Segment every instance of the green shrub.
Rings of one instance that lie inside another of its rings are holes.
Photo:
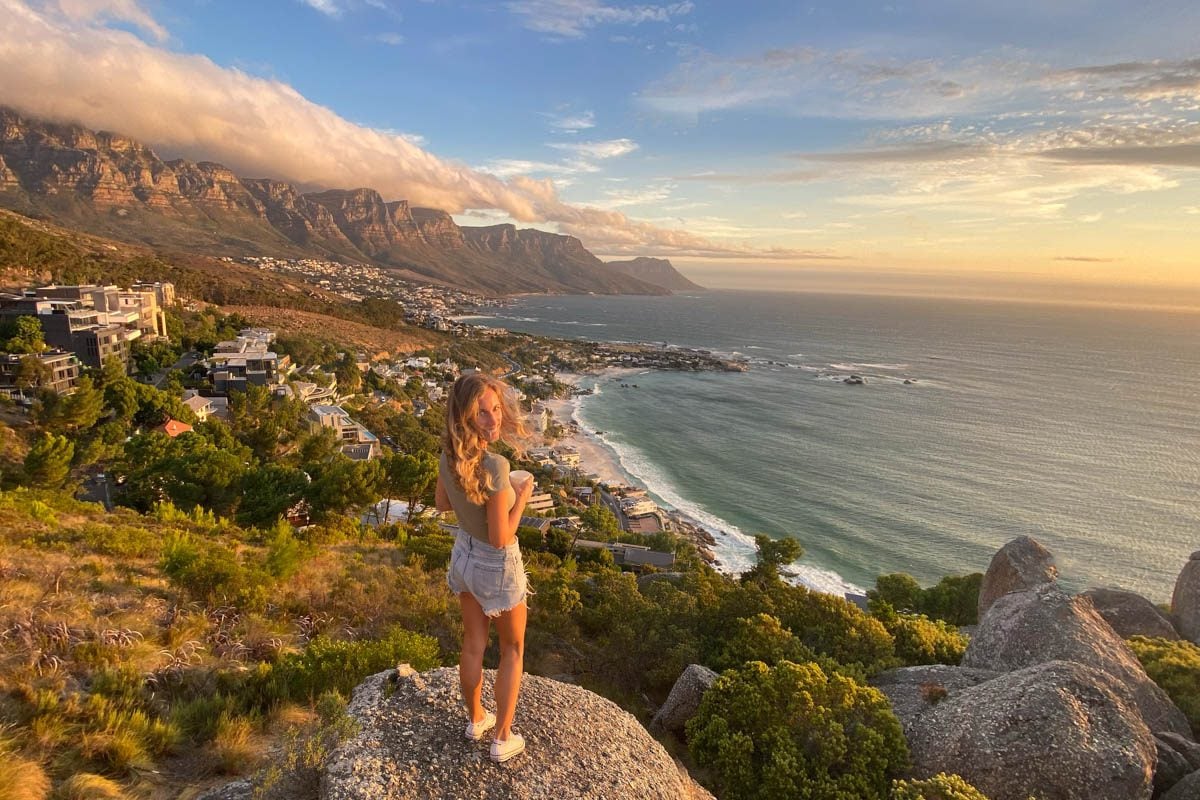
[[[264,570],[245,566],[231,548],[215,543],[198,543],[185,535],[170,537],[165,545],[160,565],[164,573],[172,583],[195,599],[211,603],[231,603],[245,609],[264,608],[274,581]]]
[[[965,781],[962,777],[952,774],[940,773],[931,778],[923,780],[898,780],[893,783],[891,800],[989,800],[984,794]]]
[[[802,663],[815,660],[815,654],[788,630],[783,627],[777,618],[767,614],[759,614],[753,617],[736,620],[732,634],[726,639],[711,665],[714,669],[721,670],[738,667],[748,662],[759,661],[771,666],[783,661]]]
[[[945,576],[935,585],[927,589],[921,588],[916,579],[906,573],[893,573],[877,576],[875,588],[867,593],[872,606],[882,601],[901,613],[919,614],[957,626],[978,624],[978,598],[983,577],[982,573],[974,573],[963,576]]]
[[[904,665],[944,664],[959,665],[968,643],[966,638],[953,627],[941,620],[932,620],[923,615],[897,614],[885,603],[877,601],[872,604],[874,616],[880,620],[894,640],[896,655]]]
[[[433,570],[439,570],[444,569],[448,566],[454,543],[454,537],[439,533],[420,536],[411,536],[405,545],[406,552],[411,555],[420,555],[424,560],[426,569]]]
[[[885,800],[893,776],[907,766],[907,749],[901,728],[882,693],[839,674],[828,676],[815,664],[781,663],[772,668],[758,661],[724,673],[704,696],[698,714],[686,724],[690,749],[695,760],[712,771],[724,800],[772,800],[783,797],[810,800]]]
[[[271,694],[278,700],[310,700],[325,692],[336,691],[349,696],[355,686],[368,676],[406,661],[419,671],[436,667],[440,664],[438,642],[432,637],[393,627],[384,637],[375,640],[337,641],[324,636],[315,637],[303,651],[286,655],[270,671]]]
[[[892,638],[882,624],[845,599],[799,587],[785,587],[786,591],[777,599],[776,616],[805,645],[817,653],[825,655],[842,664],[859,664],[866,668],[889,663],[895,654]]]
[[[1185,640],[1174,641],[1165,639],[1134,636],[1127,642],[1151,679],[1162,688],[1186,716],[1194,731],[1200,732],[1200,647]]]
[[[234,711],[236,707],[235,701],[230,695],[220,692],[210,695],[201,695],[184,698],[171,706],[171,722],[190,740],[197,743],[207,742],[216,735],[218,723],[222,717]]]

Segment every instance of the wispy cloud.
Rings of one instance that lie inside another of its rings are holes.
[[[955,141],[920,141],[904,146],[898,146],[876,149],[851,150],[817,153],[794,153],[793,157],[808,161],[842,164],[922,163],[945,161],[959,161],[988,155],[995,150],[991,146],[979,143]]]
[[[506,4],[506,8],[521,19],[525,28],[557,38],[574,39],[583,37],[588,29],[604,25],[637,25],[650,22],[666,23],[677,17],[689,14],[694,8],[693,2],[679,2],[663,5],[618,6],[605,4],[599,0],[518,0]]]
[[[579,112],[543,112],[542,115],[548,118],[550,127],[555,130],[566,133],[575,133],[595,127],[595,116],[593,111],[588,110]]]
[[[1052,259],[1055,261],[1082,262],[1089,263],[1111,263],[1118,259],[1103,257],[1081,256],[1057,256]]]
[[[300,0],[301,3],[321,13],[334,18],[342,17],[343,9],[333,0]]]
[[[373,186],[386,197],[460,213],[469,209],[493,209],[523,223],[547,222],[609,251],[661,255],[700,253],[716,257],[789,258],[789,250],[778,248],[760,250],[740,242],[727,244],[690,233],[636,221],[618,211],[564,203],[552,179],[513,173],[504,178],[431,154],[401,134],[360,126],[309,100],[288,84],[220,66],[205,57],[180,53],[153,46],[126,31],[97,24],[104,16],[71,16],[56,8],[36,10],[22,0],[0,0],[0,74],[5,76],[3,101],[20,111],[44,118],[122,132],[172,155],[220,161],[242,175],[275,177],[311,187]],[[595,151],[612,155],[631,149],[616,139]]]
[[[398,46],[402,44],[406,41],[404,36],[401,34],[393,32],[378,33],[374,38],[378,41],[393,46]]]
[[[551,143],[550,146],[557,149],[573,153],[582,158],[599,159],[606,159],[618,157],[631,153],[638,149],[637,143],[627,138],[610,140],[583,142],[561,143]]]
[[[753,173],[725,173],[712,171],[675,176],[673,180],[721,184],[778,184],[801,183],[809,182],[826,177],[828,173],[822,170],[787,170]]]

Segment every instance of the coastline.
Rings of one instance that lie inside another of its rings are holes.
[[[639,486],[646,489],[666,514],[679,534],[689,539],[714,568],[725,574],[738,575],[750,568],[756,561],[754,538],[726,521],[695,506],[667,484],[651,478],[644,458],[628,458],[622,449],[599,434],[588,424],[584,411],[585,400],[593,395],[573,395],[544,401],[557,423],[564,427],[566,433],[558,442],[575,446],[580,454],[580,468],[586,474],[593,474],[602,482]],[[797,562],[787,569],[788,579],[814,590],[839,596],[864,593],[863,589],[849,582],[833,571]],[[559,373],[556,377],[561,382],[575,387],[601,389],[600,383],[642,372],[638,369],[610,367],[592,373]]]

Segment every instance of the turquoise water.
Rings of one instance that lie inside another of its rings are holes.
[[[997,547],[1017,535],[1032,535],[1053,551],[1068,587],[1122,586],[1163,602],[1188,555],[1200,547],[1200,315],[1174,312],[905,298],[716,291],[669,297],[533,297],[501,311],[494,324],[533,333],[611,341],[661,341],[750,357],[749,373],[652,373],[599,377],[599,393],[582,401],[578,416],[619,454],[625,468],[664,501],[725,532],[717,553],[730,567],[744,566],[752,556],[749,533],[797,537],[805,547],[803,579],[829,589],[869,586],[880,572],[907,571],[928,585],[946,574],[983,570]],[[865,386],[841,382],[850,373],[865,377]]]

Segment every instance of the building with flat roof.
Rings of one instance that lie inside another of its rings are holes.
[[[76,388],[82,364],[74,353],[58,349],[54,349],[35,354],[8,354],[0,355],[0,395],[19,401],[29,400],[40,389],[49,389],[60,395],[71,394]],[[25,358],[35,358],[43,364],[49,373],[38,387],[29,387],[22,385],[25,381],[23,362]]]
[[[376,435],[352,419],[344,409],[335,405],[314,404],[310,407],[308,417],[310,429],[315,431],[324,427],[333,429],[336,433],[343,453],[354,460],[370,460],[380,457],[382,449],[379,439]]]

